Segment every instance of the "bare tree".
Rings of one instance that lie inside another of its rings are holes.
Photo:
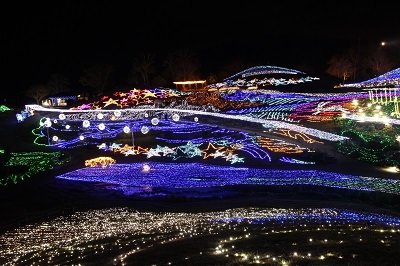
[[[69,87],[70,83],[67,77],[64,76],[58,73],[54,73],[56,74],[52,74],[50,79],[47,84],[51,93],[54,94],[56,94],[62,92],[66,92],[71,90]]]
[[[396,64],[395,62],[384,49],[380,48],[369,48],[368,53],[365,58],[365,62],[366,66],[370,71],[373,76],[378,76],[388,72],[394,68]]]
[[[138,57],[133,61],[131,70],[131,74],[129,80],[130,83],[136,83],[142,85],[146,87],[150,85],[150,80],[152,76],[155,72],[155,54],[153,53],[149,53],[141,52]]]
[[[172,81],[180,81],[195,80],[200,78],[198,72],[200,67],[200,63],[196,56],[194,52],[188,49],[182,49],[177,51],[176,51],[168,56],[164,63],[164,67],[165,67],[169,76],[171,77]]]
[[[80,77],[79,81],[82,85],[87,86],[88,86],[94,89],[95,93],[99,94],[103,93],[106,89],[110,82],[112,72],[114,71],[114,67],[112,65],[104,64],[99,64],[87,69],[84,69],[84,74]]]
[[[344,56],[348,62],[351,66],[350,69],[351,67],[350,75],[351,73],[351,79],[356,80],[358,76],[359,72],[359,66],[362,60],[362,57],[361,52],[359,48],[353,46],[346,50]]]
[[[336,77],[340,78],[345,82],[349,77],[353,75],[354,71],[352,63],[348,60],[346,56],[342,55],[335,55],[329,60],[328,65],[329,65],[327,70],[325,71],[329,74]]]
[[[31,87],[25,92],[25,95],[31,98],[35,99],[37,104],[40,104],[42,100],[43,100],[49,95],[50,91],[48,86],[44,85],[35,85]]]

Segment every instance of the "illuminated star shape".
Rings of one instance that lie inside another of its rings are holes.
[[[135,88],[136,89],[130,90],[130,96],[136,95],[140,93],[140,90],[139,90]]]
[[[120,101],[120,103],[128,103],[128,99],[126,98],[122,98]]]
[[[146,98],[151,97],[156,98],[156,95],[152,92],[148,90],[145,90],[143,94],[141,96],[142,98]]]
[[[147,155],[147,158],[152,158],[150,157],[156,156],[160,157],[161,156],[160,153],[161,151],[160,150],[151,148],[148,152],[146,152],[142,153]]]
[[[105,149],[105,150],[109,147],[105,144],[107,143],[103,143],[99,145],[96,146],[100,149]]]
[[[118,149],[120,148],[122,144],[111,143],[113,144],[110,146],[109,147],[111,150]]]
[[[190,141],[188,141],[187,144],[182,146],[176,147],[176,150],[172,157],[173,157],[173,160],[176,160],[181,157],[191,158],[195,156],[201,156],[201,150],[197,147],[201,145],[202,144],[194,144]]]
[[[238,163],[244,163],[244,158],[240,157],[239,157],[235,154],[231,156],[230,160],[231,164]]]
[[[105,104],[103,108],[104,108],[110,105],[114,104],[118,106],[119,105],[118,101],[120,100],[114,100],[111,98],[109,98],[108,101],[102,102]]]
[[[189,157],[191,158],[195,156],[201,156],[202,154],[200,149],[198,147],[202,144],[194,144],[190,141],[188,141],[186,145],[182,146],[179,146],[178,149],[180,150]]]
[[[147,153],[149,149],[147,148],[143,148],[139,146],[138,147],[136,151],[138,153],[136,154]]]
[[[210,142],[209,142],[207,147],[202,153],[204,154],[203,159],[205,159],[209,157],[209,156],[213,156],[216,152],[220,151],[225,147],[216,147]]]
[[[131,149],[129,150],[128,150],[122,153],[126,156],[131,155],[136,155],[136,151],[132,149]]]
[[[214,153],[209,155],[214,158],[220,157],[224,157],[225,156],[225,152],[224,151],[220,151],[218,150]]]
[[[157,148],[156,148],[158,151],[163,153],[163,156],[168,156],[170,154],[174,154],[175,152],[175,148],[171,148],[167,146],[161,147],[163,146],[157,145]]]
[[[89,104],[82,104],[80,107],[81,110],[86,110],[91,108],[91,105]]]

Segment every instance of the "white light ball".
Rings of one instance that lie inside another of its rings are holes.
[[[141,129],[141,131],[143,134],[147,134],[149,132],[149,128],[147,126],[143,126]]]
[[[130,131],[130,130],[129,126],[125,126],[123,129],[124,134],[125,133],[129,133]]]
[[[180,117],[178,114],[173,114],[172,119],[174,121],[179,121]]]
[[[157,118],[152,118],[151,122],[153,125],[157,125],[159,123],[159,119]]]
[[[90,126],[90,121],[86,120],[84,120],[82,125],[85,129],[86,128]]]

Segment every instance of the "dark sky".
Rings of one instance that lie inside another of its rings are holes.
[[[216,72],[224,65],[236,60],[246,60],[261,65],[273,65],[285,67],[292,67],[303,64],[324,67],[329,57],[347,47],[358,44],[379,43],[383,40],[391,41],[399,38],[398,17],[399,12],[395,6],[373,1],[366,1],[361,5],[322,1],[314,3],[300,1],[294,4],[288,1],[232,1],[225,3],[214,1],[160,2],[116,1],[35,1],[23,2],[15,1],[7,8],[2,8],[1,41],[4,46],[1,60],[6,68],[4,83],[11,92],[25,89],[35,84],[45,84],[53,73],[61,73],[76,81],[85,67],[99,63],[110,63],[116,65],[121,73],[127,72],[131,62],[140,51],[154,52],[159,61],[165,58],[168,53],[184,48],[192,49],[200,60],[204,73]]]

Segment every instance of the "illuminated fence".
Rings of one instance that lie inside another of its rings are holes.
[[[372,104],[377,104],[386,105],[393,104],[394,106],[394,111],[392,115],[399,119],[400,115],[398,97],[399,92],[398,88],[374,88],[372,89],[368,89],[369,95],[369,99],[371,100]]]

